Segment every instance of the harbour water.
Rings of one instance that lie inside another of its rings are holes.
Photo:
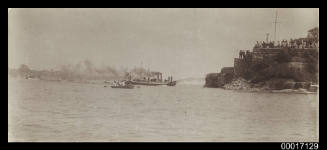
[[[63,82],[54,82],[37,80],[15,79],[8,79],[8,141],[139,141],[209,141],[220,142],[233,141],[237,142],[272,141],[319,141],[318,113],[319,103],[317,94],[267,93],[256,93],[235,91],[211,88],[204,88],[200,85],[178,85],[174,87],[162,86],[149,87],[145,86],[133,89],[113,89],[102,84],[86,84]]]

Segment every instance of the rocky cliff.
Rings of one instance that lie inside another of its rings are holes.
[[[318,54],[319,48],[310,46],[311,47],[295,47],[285,46],[283,47],[266,48],[260,47],[256,47],[251,51],[244,53],[240,50],[240,57],[234,59],[234,66],[222,68],[220,73],[211,73],[206,76],[206,80],[205,87],[215,87],[229,89],[271,89],[275,90],[288,89],[298,89],[300,88],[309,89],[311,84],[318,84]]]

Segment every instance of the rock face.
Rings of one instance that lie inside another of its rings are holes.
[[[220,84],[218,82],[218,78],[219,74],[217,73],[210,73],[208,74],[207,74],[205,79],[205,83],[204,87],[212,87],[216,88],[220,87]]]
[[[251,88],[251,84],[249,82],[242,78],[239,78],[232,80],[232,82],[228,83],[223,86],[224,89],[235,90],[249,90]]]
[[[223,68],[222,68],[220,73],[213,73],[207,74],[205,81],[206,80],[204,87],[215,87],[217,88],[222,87],[226,84],[231,82],[233,80],[234,76],[234,68],[232,67],[225,67]]]

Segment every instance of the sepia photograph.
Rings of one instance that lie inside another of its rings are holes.
[[[8,8],[8,142],[319,142],[319,8]]]

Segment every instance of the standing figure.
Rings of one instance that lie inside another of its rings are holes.
[[[297,40],[296,43],[296,48],[299,48],[300,44],[301,44],[299,40]]]
[[[246,50],[245,59],[250,59],[250,51],[248,50]]]
[[[259,48],[260,46],[258,41],[256,41],[256,43],[255,48]]]
[[[294,42],[292,38],[290,40],[290,47],[293,48],[294,48]]]

